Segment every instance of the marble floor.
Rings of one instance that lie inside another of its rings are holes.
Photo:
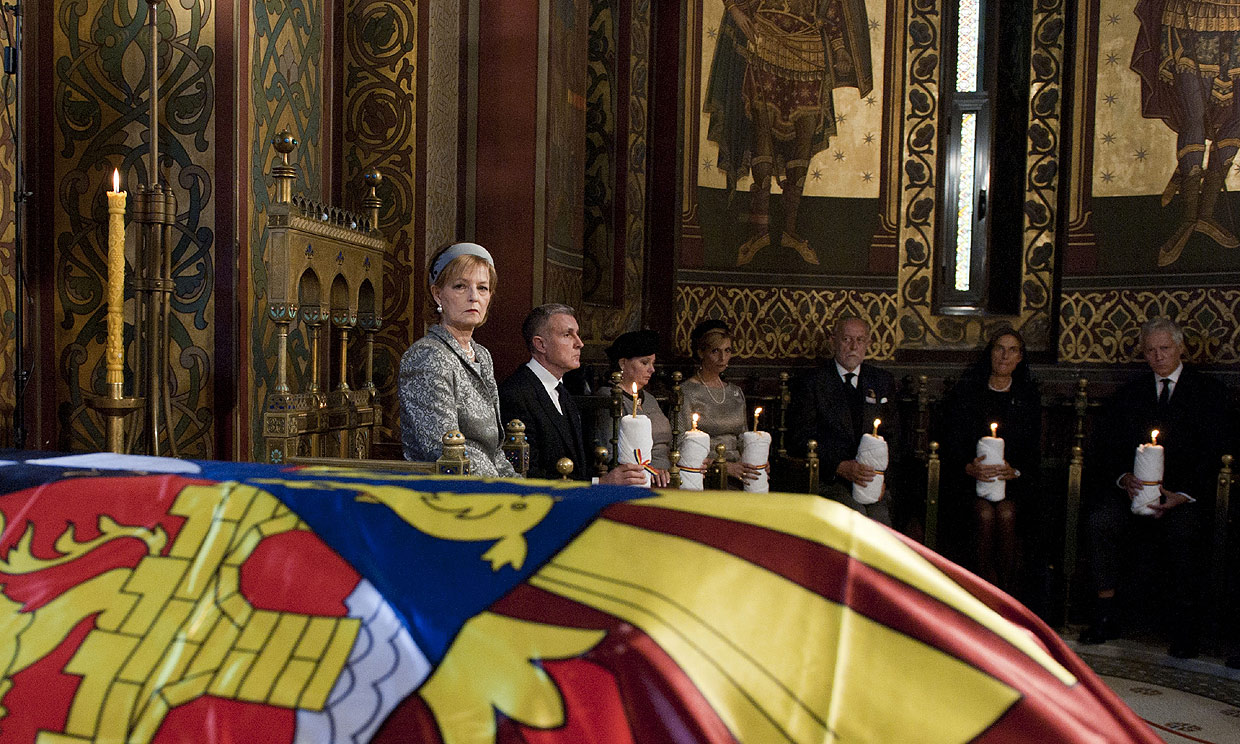
[[[1076,642],[1077,632],[1063,634],[1067,643],[1164,741],[1176,744],[1203,742],[1210,744],[1240,744],[1240,669],[1226,668],[1221,657],[1204,654],[1197,659],[1183,660],[1166,655],[1165,642],[1123,639],[1087,647]]]

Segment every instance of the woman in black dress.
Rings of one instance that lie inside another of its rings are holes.
[[[948,515],[959,526],[960,548],[966,550],[965,559],[979,575],[1008,592],[1013,591],[1020,548],[1020,536],[1028,527],[1017,524],[1036,520],[1036,511],[1045,507],[1034,502],[1037,493],[1034,487],[1040,465],[1041,413],[1040,391],[1024,360],[1024,339],[1017,331],[1005,328],[993,334],[979,361],[969,368],[945,400],[944,462]],[[990,424],[996,423],[998,436],[1004,439],[1004,463],[985,465],[976,453],[978,439],[991,434]],[[1005,498],[992,502],[977,495],[978,481],[1005,480]]]

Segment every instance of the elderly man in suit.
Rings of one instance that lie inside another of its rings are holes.
[[[1170,591],[1165,604],[1171,632],[1170,655],[1190,659],[1198,654],[1202,593],[1207,566],[1207,549],[1220,458],[1230,443],[1231,418],[1223,384],[1183,364],[1183,332],[1169,319],[1157,318],[1143,324],[1140,334],[1140,348],[1148,368],[1118,390],[1107,408],[1098,428],[1101,484],[1087,511],[1089,553],[1098,600],[1093,623],[1081,634],[1081,643],[1097,644],[1120,636],[1116,592],[1121,576],[1125,544],[1141,545],[1139,557],[1167,576]],[[1132,500],[1141,491],[1143,483],[1133,474],[1135,450],[1140,443],[1150,442],[1152,430],[1159,430],[1158,443],[1164,447],[1165,465],[1160,500],[1152,505],[1153,515],[1137,516],[1131,509]]]
[[[580,479],[589,478],[580,412],[562,382],[563,374],[580,366],[580,352],[583,347],[573,309],[564,304],[546,304],[534,308],[523,322],[522,333],[532,358],[499,385],[501,413],[504,420],[520,419],[525,425],[530,452],[529,478],[558,478],[556,463],[565,456],[573,462],[573,477]],[[645,481],[641,465],[619,465],[601,478],[600,483],[643,485]]]
[[[832,334],[833,358],[831,362],[798,379],[792,387],[789,423],[790,446],[794,452],[804,452],[808,440],[816,440],[823,475],[820,492],[824,496],[845,504],[888,526],[892,526],[892,474],[897,459],[898,427],[895,380],[890,373],[864,361],[871,342],[870,325],[854,315],[837,320]],[[860,439],[876,418],[883,421],[879,431],[889,444],[889,465],[884,477],[886,492],[878,502],[865,506],[852,499],[852,484],[867,486],[877,475],[874,469],[855,460]]]

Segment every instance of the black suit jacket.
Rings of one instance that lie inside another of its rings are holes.
[[[1170,491],[1186,493],[1200,502],[1207,517],[1211,515],[1217,487],[1217,474],[1221,465],[1221,457],[1232,444],[1234,419],[1230,414],[1226,388],[1218,381],[1186,365],[1165,408],[1158,406],[1154,372],[1146,370],[1121,387],[1105,409],[1097,432],[1106,481],[1099,486],[1103,495],[1116,493],[1115,480],[1133,470],[1135,449],[1139,444],[1149,442],[1151,430],[1159,429],[1158,443],[1165,447],[1165,465],[1164,486]]]
[[[895,380],[891,373],[865,362],[859,367],[858,390],[863,397],[860,431],[854,427],[849,398],[850,392],[838,373],[834,360],[795,380],[790,389],[791,398],[788,419],[788,449],[798,455],[804,455],[808,439],[817,440],[822,477],[821,482],[824,486],[842,480],[834,474],[839,462],[854,459],[862,433],[872,432],[872,422],[876,417],[882,420],[879,432],[889,444],[889,466],[884,478],[889,489],[894,486],[900,446],[899,427]]]
[[[526,426],[526,436],[530,446],[530,466],[527,476],[537,478],[560,478],[555,464],[561,457],[567,457],[573,461],[574,466],[571,478],[588,479],[589,475],[582,436],[581,414],[569,395],[565,415],[558,411],[538,378],[526,365],[522,365],[499,386],[501,414],[504,423],[519,418]]]

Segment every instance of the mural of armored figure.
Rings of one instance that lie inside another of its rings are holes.
[[[1240,69],[1240,0],[1140,0],[1133,11],[1141,21],[1130,66],[1141,78],[1141,115],[1162,120],[1177,133],[1176,167],[1162,195],[1162,205],[1167,206],[1177,192],[1181,195],[1185,214],[1178,230],[1159,249],[1158,266],[1167,266],[1178,260],[1192,234],[1198,231],[1225,248],[1240,247],[1238,238],[1214,218],[1218,197],[1225,189],[1225,180],[1240,145],[1240,112],[1237,108],[1235,83]]]
[[[819,259],[795,227],[807,170],[814,155],[827,148],[837,124],[832,91],[838,87],[856,87],[864,97],[873,87],[865,0],[727,0],[703,105],[704,112],[710,115],[707,137],[719,146],[717,168],[726,175],[729,192],[734,192],[738,181],[749,171],[753,177],[747,220],[752,232],[738,250],[737,265],[744,265],[777,237],[782,245],[793,248],[808,263],[818,265]],[[770,226],[769,207],[772,176],[779,180],[784,218],[782,232]]]

